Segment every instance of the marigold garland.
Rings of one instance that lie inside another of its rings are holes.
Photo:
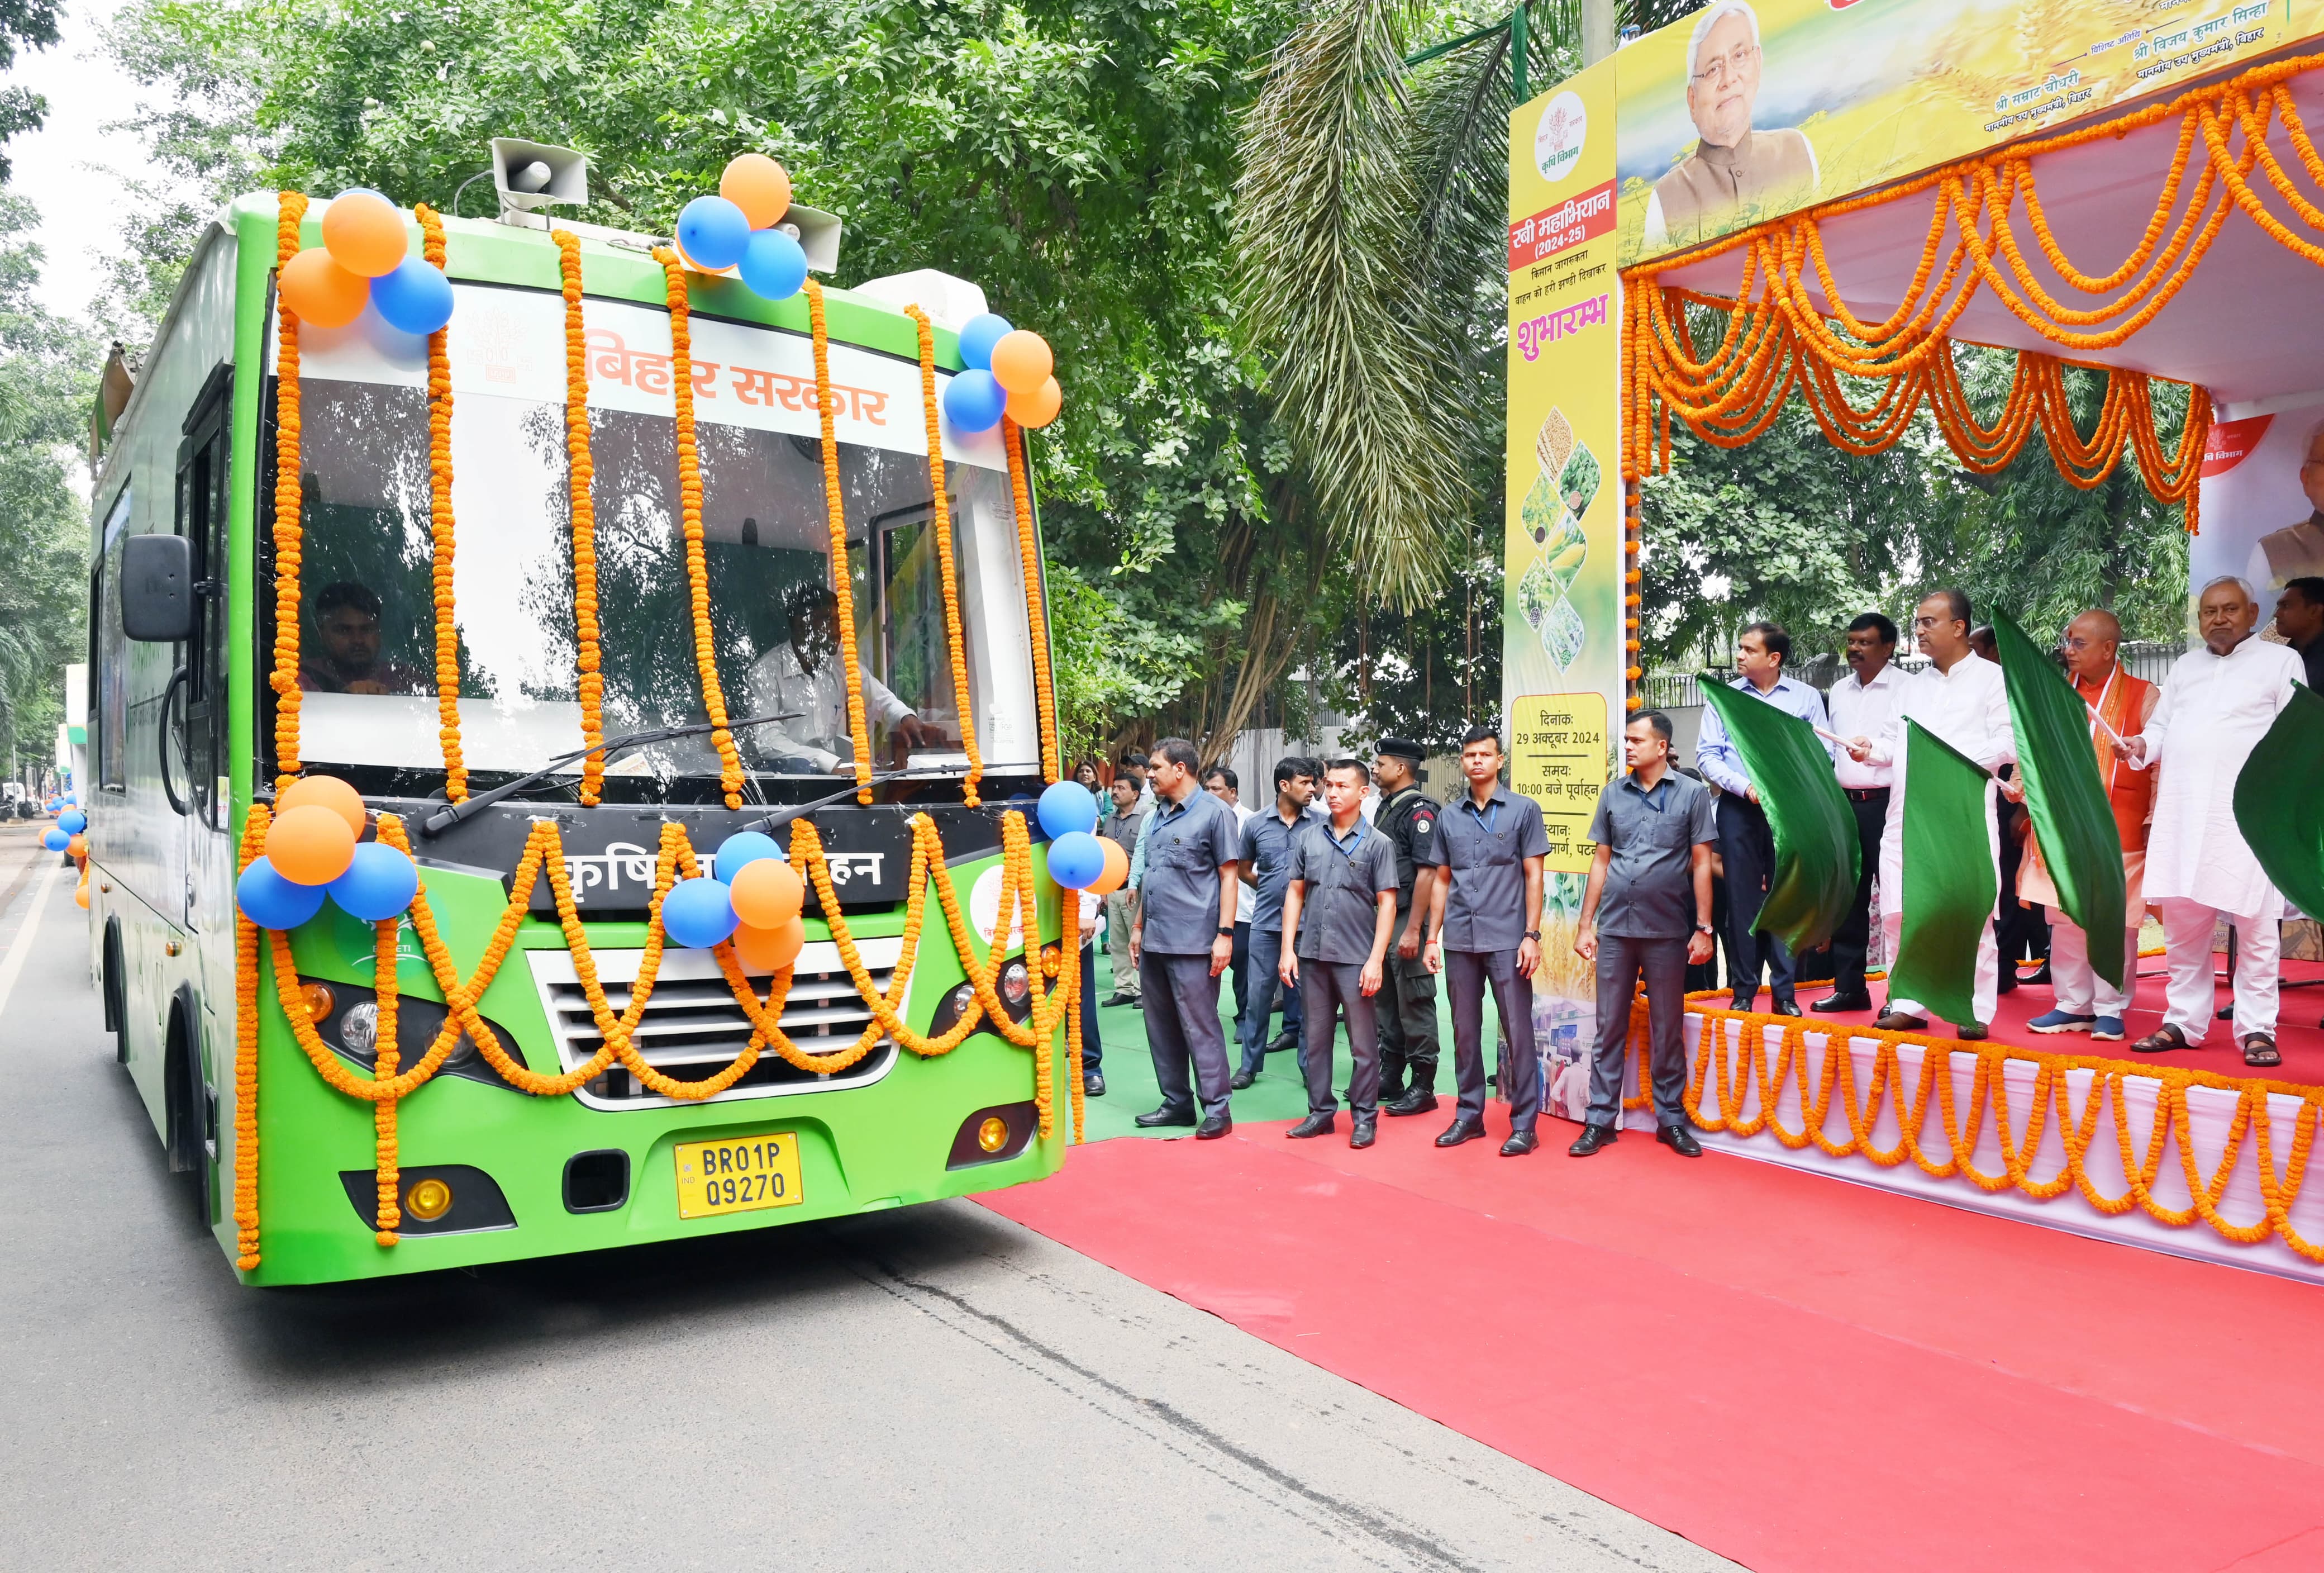
[[[559,251],[566,346],[566,418],[576,634],[576,680],[584,745],[595,749],[604,743],[602,674],[594,509],[594,464],[587,403],[588,384],[579,238],[561,228],[552,235]],[[578,800],[595,806],[599,800],[605,765],[602,753],[591,753],[584,760]],[[673,340],[679,333],[679,311],[672,309]],[[689,574],[698,548],[689,537]],[[712,719],[724,720],[721,712],[713,710]]]
[[[887,990],[879,990],[844,921],[818,833],[807,819],[794,821],[791,858],[816,891],[832,939],[874,1019],[847,1049],[818,1055],[799,1048],[782,1031],[779,1019],[792,978],[790,968],[775,974],[763,998],[752,987],[728,942],[714,950],[729,989],[752,1022],[752,1037],[732,1062],[709,1077],[689,1081],[669,1077],[649,1064],[633,1038],[656,983],[665,944],[659,910],[670,887],[698,866],[683,826],[664,822],[642,956],[625,1010],[612,1011],[567,876],[556,822],[535,820],[512,879],[508,902],[475,970],[464,981],[438,928],[423,880],[408,914],[447,1009],[444,1024],[417,1063],[403,1070],[393,1043],[397,920],[377,925],[374,985],[381,1004],[377,1064],[369,1076],[351,1069],[323,1042],[304,1004],[287,933],[268,930],[276,998],[296,1041],[321,1078],[338,1093],[374,1104],[380,1244],[392,1246],[399,1217],[395,1106],[433,1078],[465,1034],[500,1077],[534,1096],[567,1095],[618,1063],[657,1095],[687,1102],[709,1098],[733,1087],[768,1047],[801,1069],[825,1076],[849,1069],[886,1037],[921,1058],[945,1054],[981,1030],[1034,1052],[1039,1133],[1055,1133],[1054,1061],[1056,1031],[1066,1028],[1073,1087],[1073,1139],[1081,1140],[1078,1001],[1084,980],[1077,964],[1059,990],[1044,991],[1030,836],[1021,812],[1002,815],[1002,876],[995,931],[979,954],[935,824],[925,813],[911,819],[914,847],[901,958]],[[509,953],[543,874],[550,883],[559,925],[602,1043],[591,1059],[557,1076],[533,1072],[503,1046],[475,1007]],[[951,1029],[933,1038],[913,1031],[900,1019],[932,888],[976,1002]],[[1033,995],[1028,1022],[1010,1018],[997,990],[1012,932],[1021,924]],[[252,928],[237,964],[247,983],[246,1047],[239,1059],[254,1071],[257,933]],[[248,1266],[255,1266],[258,1224],[254,1162],[246,1176],[237,1160],[237,1223],[242,1224],[247,1186]],[[409,839],[398,816],[378,816],[378,838],[409,854]],[[263,846],[263,804],[244,834],[245,861]],[[254,1078],[248,1106],[254,1123]]]
[[[1001,425],[1007,458],[1018,530],[1034,670],[1043,780],[1052,784],[1060,778],[1055,699],[1041,589],[1042,564],[1029,495],[1023,430],[1004,413]]]
[[[854,619],[853,590],[848,563],[846,532],[835,430],[835,407],[830,378],[827,324],[823,286],[811,278],[803,286],[808,302],[827,518],[829,525],[832,584],[836,601],[844,677],[859,803],[870,803],[872,764],[868,726],[862,700],[861,671]]]
[[[942,446],[940,414],[936,384],[933,328],[927,312],[915,303],[904,309],[916,326],[932,491],[931,532],[936,541],[952,671],[964,751],[970,762],[964,791],[967,805],[977,806],[983,763],[975,739],[964,643],[960,615],[952,537],[952,521]]]
[[[276,560],[273,666],[269,680],[276,698],[277,791],[287,788],[300,773],[300,613],[303,495],[301,481],[300,404],[299,374],[299,319],[278,294],[277,448],[277,478],[272,535]],[[298,254],[308,199],[302,193],[283,190],[278,197],[278,269]]]
[[[2185,1227],[2200,1219],[2227,1240],[2255,1245],[2273,1234],[2310,1261],[2324,1263],[2324,1241],[2307,1240],[2288,1219],[2324,1116],[2324,1087],[1987,1044],[1972,1046],[1925,1035],[1835,1025],[1829,1032],[1821,1071],[1812,1086],[1805,1025],[1799,1019],[1718,1007],[1720,990],[1688,995],[1688,1007],[1702,1017],[1698,1050],[1684,1096],[1688,1117],[1700,1127],[1748,1138],[1768,1133],[1792,1150],[1813,1144],[1829,1157],[1860,1155],[1886,1168],[1909,1161],[1932,1179],[1959,1178],[1988,1192],[2015,1189],[2036,1200],[2053,1199],[2073,1188],[2100,1213],[2118,1216],[2136,1208],[2167,1226]],[[2220,1156],[2205,1179],[2194,1152],[2186,1089],[2198,1086],[2235,1092],[2238,1096]],[[2218,1210],[2247,1139],[2255,1141],[2264,1217],[2252,1224],[2235,1224]],[[2114,1197],[2098,1190],[2085,1164],[2100,1120],[2109,1110],[2126,1189]],[[2012,1059],[2034,1068],[2034,1096],[2019,1136],[2003,1069]],[[2289,1161],[2280,1175],[2275,1161],[2276,1121],[2267,1106],[2271,1095],[2298,1097]],[[2172,1208],[2153,1189],[2169,1145],[2174,1145],[2191,1205]],[[2140,1153],[2126,1084],[2134,1077],[2157,1084],[2156,1101]],[[2033,1160],[2053,1117],[2066,1154],[2063,1167],[2045,1180],[2033,1176]],[[1972,1160],[1989,1112],[2002,1153],[2003,1171],[1987,1174]],[[1643,997],[1633,1004],[1630,1043],[1645,1087],[1647,1015]],[[1870,1081],[1859,1099],[1849,1040],[1876,1041]],[[1967,1108],[1960,1108],[1952,1062],[1961,1053],[1976,1056]],[[1893,1108],[1902,1135],[1895,1146],[1882,1149],[1873,1136],[1884,1103]],[[1803,1115],[1801,1129],[1785,1128],[1776,1112],[1785,1089],[1796,1088]],[[2073,1106],[2068,1074],[2080,1070],[2093,1076],[2079,1113]],[[1942,1156],[1923,1137],[1932,1106],[1943,1137]],[[1835,1105],[1848,1127],[1848,1137],[1835,1141],[1826,1131]],[[1908,1072],[1898,1050],[1909,1044],[1923,1050],[1917,1072]],[[1766,1041],[1769,1027],[1780,1033],[1772,1070]],[[1651,1096],[1643,1091],[1623,1106],[1644,1108]]]
[[[673,248],[657,245],[651,254],[664,268],[672,345],[671,384],[673,389],[681,514],[696,661],[706,713],[714,729],[710,735],[721,762],[721,782],[727,808],[740,809],[743,773],[732,734],[717,669],[703,543],[702,498],[690,344],[690,309],[683,264]]]
[[[429,338],[430,524],[435,634],[435,669],[440,742],[447,775],[446,789],[448,801],[464,802],[467,793],[459,710],[458,631],[456,626],[454,576],[456,529],[452,495],[453,467],[450,440],[454,398],[448,366],[448,323]],[[421,202],[413,208],[421,231],[423,259],[441,272],[448,272],[445,233],[440,215]]]
[[[244,1272],[254,1271],[261,1263],[258,1189],[260,1147],[258,1124],[258,930],[236,907],[235,917],[235,1024],[234,1146],[234,1213],[237,1240],[237,1266]],[[248,810],[239,848],[237,876],[263,852],[272,814],[266,804],[255,803]]]

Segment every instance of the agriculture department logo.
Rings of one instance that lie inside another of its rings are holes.
[[[1577,94],[1568,90],[1555,95],[1545,108],[1536,129],[1535,151],[1537,169],[1545,179],[1555,181],[1570,172],[1581,154],[1588,131],[1585,107]]]

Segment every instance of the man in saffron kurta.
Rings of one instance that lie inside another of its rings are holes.
[[[2234,985],[2234,1033],[2246,1065],[2261,1069],[2282,1063],[2273,1035],[2277,1020],[2280,921],[2285,905],[2243,837],[2232,809],[2236,782],[2249,755],[2287,702],[2302,669],[2293,651],[2255,638],[2259,606],[2249,584],[2230,577],[2206,585],[2198,600],[2198,625],[2204,645],[2180,658],[2166,679],[2160,701],[2142,733],[2120,745],[2117,754],[2141,769],[2160,768],[2144,884],[2145,898],[2162,908],[2169,977],[2164,1021],[2159,1031],[2133,1045],[2137,1051],[2156,1052],[2200,1045],[2214,1012],[2213,938],[2220,919],[2233,926],[2239,942]]]
[[[2117,657],[2122,628],[2113,613],[2093,608],[2078,616],[2068,627],[2061,646],[2074,689],[2092,712],[2089,726],[2099,778],[2107,791],[2123,850],[2128,895],[2124,914],[2126,973],[2120,988],[2096,976],[2089,962],[2088,935],[2059,910],[2057,893],[2035,840],[2021,867],[2017,896],[2024,903],[2047,906],[2052,915],[2049,961],[2054,987],[2054,1008],[2027,1022],[2031,1032],[2044,1034],[2085,1032],[2097,1041],[2119,1041],[2126,1035],[2124,1021],[2135,991],[2137,933],[2144,909],[2143,881],[2155,776],[2115,756],[2114,738],[2141,734],[2159,702],[2159,689],[2124,669]]]

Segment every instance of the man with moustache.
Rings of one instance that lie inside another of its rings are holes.
[[[1392,1116],[1431,1112],[1438,1106],[1434,1089],[1439,1059],[1435,980],[1421,955],[1433,871],[1418,861],[1432,841],[1440,806],[1420,790],[1417,773],[1425,753],[1416,742],[1392,736],[1380,739],[1374,768],[1375,782],[1384,796],[1372,821],[1395,849],[1398,877],[1396,940],[1388,958],[1385,981],[1378,999],[1383,1107]]]
[[[1864,613],[1849,623],[1846,635],[1846,660],[1850,672],[1833,685],[1827,697],[1832,729],[1847,746],[1836,752],[1835,773],[1856,821],[1860,856],[1859,879],[1849,911],[1834,932],[1831,946],[1835,981],[1832,993],[1810,1006],[1819,1014],[1868,1011],[1872,1007],[1866,977],[1873,887],[1878,872],[1894,765],[1855,757],[1853,748],[1867,749],[1895,723],[1903,700],[1904,673],[1892,663],[1899,634],[1894,622],[1879,613]]]

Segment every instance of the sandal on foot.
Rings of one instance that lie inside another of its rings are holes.
[[[2150,1054],[2188,1049],[2190,1045],[2182,1031],[2174,1024],[2166,1022],[2153,1033],[2136,1041],[2131,1045],[2133,1051]]]
[[[2244,1060],[2247,1067],[2259,1068],[2274,1068],[2282,1065],[2282,1059],[2274,1041],[2268,1034],[2255,1032],[2246,1035],[2240,1041]]]

